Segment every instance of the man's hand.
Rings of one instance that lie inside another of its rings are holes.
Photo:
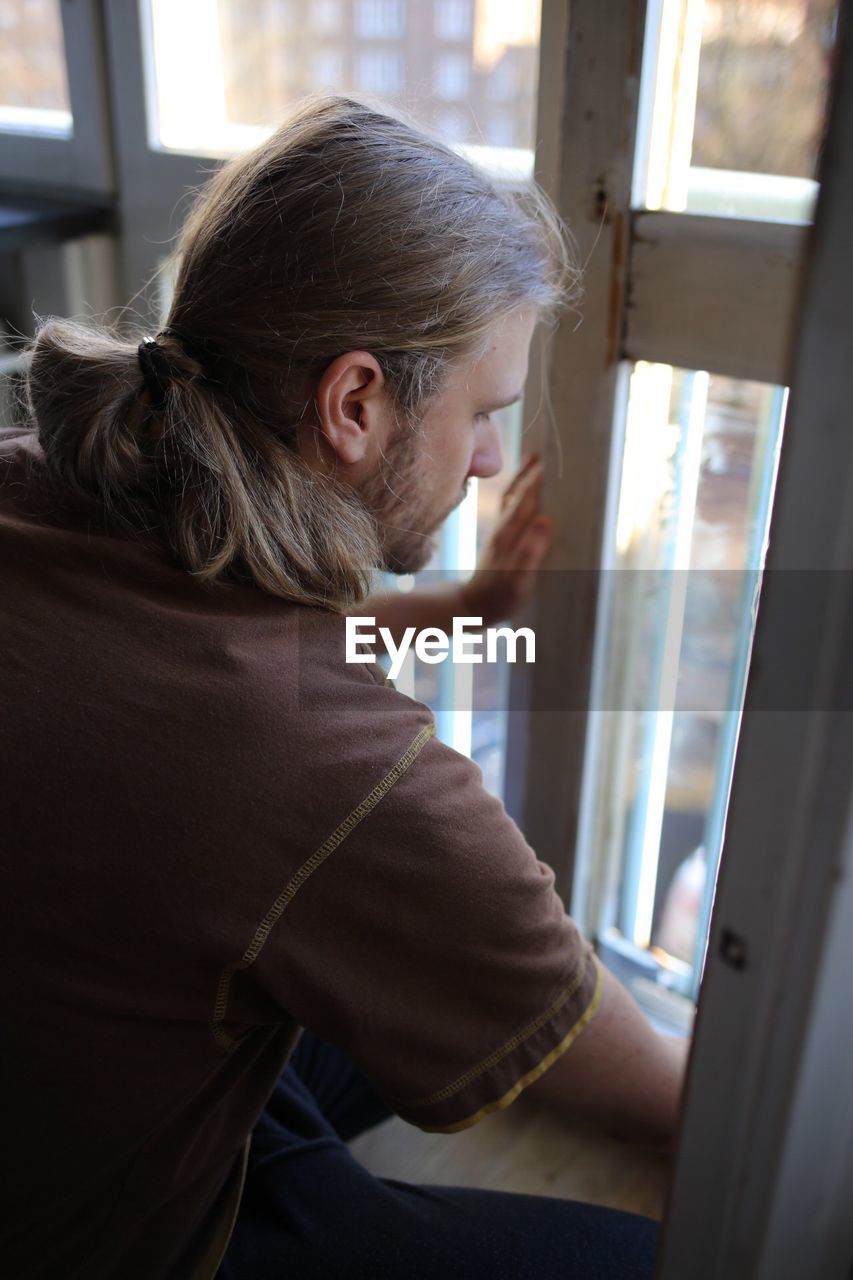
[[[490,626],[513,616],[522,610],[532,594],[536,571],[550,546],[553,536],[553,520],[541,511],[543,467],[539,455],[531,454],[525,460],[503,494],[500,517],[480,557],[473,577],[459,588],[461,603],[458,613],[482,618],[485,626]]]

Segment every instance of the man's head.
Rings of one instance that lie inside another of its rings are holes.
[[[497,320],[476,352],[460,357],[447,369],[444,383],[416,422],[402,421],[376,357],[365,351],[348,352],[335,359],[320,377],[314,399],[315,421],[300,431],[299,448],[311,468],[352,485],[376,521],[380,539],[381,567],[396,573],[414,573],[428,562],[434,549],[434,536],[448,515],[464,499],[469,479],[495,476],[502,467],[501,444],[494,414],[520,398],[527,374],[530,343],[537,315],[529,306]]]
[[[509,192],[450,149],[401,120],[346,98],[310,99],[260,148],[225,165],[204,190],[185,223],[178,247],[179,266],[168,324],[138,360],[137,345],[63,321],[47,321],[34,344],[27,392],[55,487],[92,503],[131,531],[161,529],[180,565],[203,579],[248,581],[278,596],[344,610],[359,602],[378,563],[403,572],[427,563],[436,527],[461,498],[467,479],[499,470],[500,452],[490,412],[518,395],[525,379],[529,340],[537,319],[552,315],[576,281],[558,218],[538,188]]]

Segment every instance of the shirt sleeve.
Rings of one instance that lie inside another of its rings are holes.
[[[356,802],[343,811],[333,790],[328,795],[329,821],[316,845],[293,874],[269,915],[262,945],[253,961],[254,980],[301,1024],[342,1050],[362,1069],[396,1113],[422,1129],[455,1132],[504,1107],[566,1051],[596,1012],[602,988],[599,964],[555,893],[553,872],[538,859],[500,801],[485,791],[479,766],[437,740],[430,709],[394,691],[379,675],[360,688],[359,731],[340,729],[336,749],[338,768],[352,755],[353,770],[364,780]],[[383,763],[367,781],[366,758]]]

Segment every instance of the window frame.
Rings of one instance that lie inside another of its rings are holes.
[[[853,826],[849,713],[804,712],[795,722],[750,711],[750,700],[785,688],[792,670],[811,670],[828,706],[848,706],[851,615],[836,596],[807,628],[793,628],[778,578],[762,595],[684,1109],[684,1120],[663,1239],[660,1280],[722,1280],[735,1272],[766,1280],[793,1280],[806,1272],[846,1280],[853,1243],[848,1201],[853,1191],[853,1118],[825,1101],[846,1096],[853,1013],[847,994],[853,932]],[[851,264],[847,244],[853,186],[848,138],[853,127],[853,35],[849,9],[839,62],[845,66],[844,105],[825,149],[837,207],[821,192],[815,228],[644,211],[632,208],[631,183],[646,5],[628,0],[572,0],[570,29],[565,6],[544,1],[538,175],[553,191],[587,265],[583,326],[561,327],[550,355],[549,398],[569,415],[547,444],[546,504],[559,518],[554,567],[595,572],[615,525],[616,486],[606,484],[622,455],[626,373],[636,358],[794,386],[771,529],[769,567],[853,567],[848,498],[853,482],[853,442],[848,427]],[[588,716],[595,661],[597,600],[585,601],[583,623],[576,626],[555,575],[546,575],[534,612],[539,636],[535,673],[516,672],[514,704],[532,707],[517,730],[517,761],[527,769],[517,813],[537,854],[555,867],[565,900],[580,924],[595,852],[581,843]],[[794,367],[786,360],[807,242],[817,251],[804,296],[805,312]],[[587,699],[572,716],[541,709],[562,705],[567,668],[580,672]],[[667,314],[671,294],[688,278],[698,283],[702,300],[691,316]],[[728,333],[734,285],[741,321],[753,337],[747,352]],[[573,464],[559,473],[557,454],[570,452]]]
[[[541,432],[546,461],[545,506],[559,517],[549,568],[581,572],[594,584],[613,515],[614,484],[624,439],[626,382],[631,362],[640,359],[758,381],[783,381],[806,229],[798,224],[635,209],[638,130],[649,109],[642,62],[656,50],[645,21],[659,18],[660,0],[573,1],[570,8],[560,0],[543,0],[536,177],[554,198],[575,239],[584,274],[583,324],[571,317],[558,328],[548,356],[548,399],[566,413],[551,433]],[[584,904],[595,870],[595,850],[584,844],[584,771],[596,652],[597,590],[591,585],[583,600],[581,620],[562,588],[563,572],[545,573],[533,614],[539,641],[534,675],[513,671],[510,705],[530,707],[525,724],[514,727],[526,740],[509,753],[510,768],[525,768],[524,784],[513,789],[513,810],[540,856],[554,868],[560,892],[584,929]],[[567,669],[579,694],[571,715],[542,710],[564,705]]]
[[[721,877],[714,908],[673,1188],[662,1244],[659,1280],[716,1280],[736,1274],[763,1280],[793,1280],[805,1274],[847,1280],[853,1251],[853,1109],[850,1105],[849,1059],[853,1046],[853,1005],[848,996],[853,959],[853,710],[850,703],[853,630],[853,524],[848,515],[853,488],[853,437],[849,429],[851,321],[847,304],[853,287],[848,228],[853,220],[853,13],[842,11],[834,86],[815,223],[809,234],[799,314],[787,374],[791,395],[729,812]],[[806,626],[786,578],[792,573],[833,574]],[[790,690],[800,690],[803,706],[790,706]]]

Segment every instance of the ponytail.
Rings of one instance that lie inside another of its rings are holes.
[[[28,407],[36,425],[51,489],[73,505],[101,512],[107,524],[133,536],[160,535],[181,567],[204,581],[248,582],[283,598],[344,611],[363,600],[368,588],[368,570],[378,562],[377,532],[372,519],[353,491],[311,471],[297,452],[211,383],[199,363],[170,334],[157,338],[165,376],[161,407],[145,378],[137,344],[117,340],[105,333],[67,320],[51,319],[39,328],[31,352],[27,385]]]

